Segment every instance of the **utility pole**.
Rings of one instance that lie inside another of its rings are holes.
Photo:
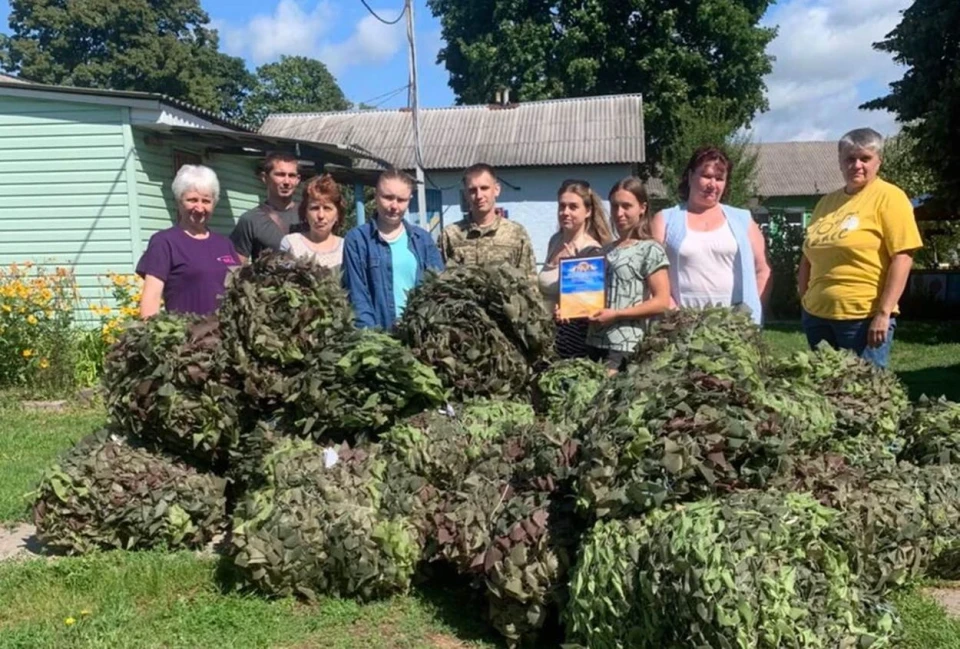
[[[425,178],[422,154],[419,115],[419,108],[417,62],[414,22],[414,0],[405,0],[406,17],[409,59],[409,77],[408,106],[411,110],[414,141],[414,156],[417,186],[418,212],[419,226],[429,231],[426,203]]]

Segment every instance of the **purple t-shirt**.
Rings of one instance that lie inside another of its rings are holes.
[[[224,292],[226,275],[231,266],[238,266],[240,262],[232,242],[227,237],[211,232],[206,239],[196,239],[187,234],[182,228],[176,226],[153,234],[137,266],[136,273],[141,276],[152,275],[164,282],[163,295],[166,311],[183,313],[208,314],[217,310],[219,296]]]

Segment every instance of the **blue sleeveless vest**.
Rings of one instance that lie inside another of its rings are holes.
[[[724,205],[720,205],[738,245],[738,251],[735,261],[735,282],[733,298],[733,304],[743,304],[750,308],[752,318],[757,325],[762,324],[763,315],[756,278],[756,271],[753,253],[748,234],[752,216],[748,210]],[[675,302],[680,305],[678,274],[679,251],[687,230],[686,222],[687,210],[686,203],[663,210],[665,226],[665,247],[670,264],[671,291]]]

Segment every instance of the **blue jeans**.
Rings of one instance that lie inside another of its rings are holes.
[[[820,318],[802,310],[802,326],[809,345],[813,349],[822,341],[827,341],[829,345],[836,349],[848,349],[853,351],[860,357],[876,366],[884,369],[888,367],[896,322],[895,318],[891,318],[885,342],[880,347],[872,348],[867,345],[867,334],[873,318],[854,320],[836,320]]]

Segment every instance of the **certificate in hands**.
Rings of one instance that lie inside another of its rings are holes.
[[[564,319],[572,319],[588,317],[605,308],[605,277],[606,263],[604,257],[564,259],[559,262],[559,318]]]

